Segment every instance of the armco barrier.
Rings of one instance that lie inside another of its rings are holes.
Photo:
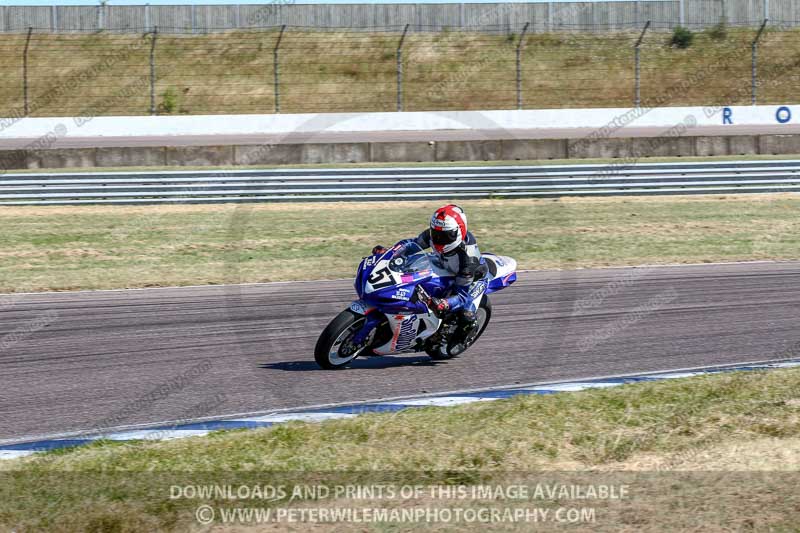
[[[8,174],[0,182],[0,205],[41,205],[196,203],[287,201],[325,201],[543,197],[783,192],[800,191],[800,160],[706,163],[674,163],[621,165],[456,167],[251,170],[221,172],[205,171],[87,174]]]

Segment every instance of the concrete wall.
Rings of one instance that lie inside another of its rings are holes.
[[[733,25],[757,25],[765,18],[788,25],[797,26],[796,0],[623,0],[587,2],[551,1],[500,3],[463,3],[452,0],[434,4],[305,4],[300,0],[275,0],[271,3],[246,5],[70,6],[0,6],[0,31],[25,31],[29,26],[41,31],[87,31],[108,30],[124,32],[141,32],[158,26],[160,32],[183,33],[201,33],[240,28],[271,27],[283,25],[309,27],[342,27],[360,29],[375,27],[393,27],[397,30],[409,23],[411,31],[440,31],[445,28],[484,27],[484,31],[509,32],[528,21],[531,33],[574,29],[614,30],[640,28],[649,19],[654,30],[671,28],[678,24],[705,27],[724,21]]]
[[[633,161],[643,157],[664,156],[695,156],[800,154],[800,135],[762,135],[754,136],[618,138],[589,141],[582,139],[546,139],[524,140],[356,143],[253,145],[167,147],[93,148],[40,150],[0,150],[0,172],[18,169],[74,168],[142,166],[215,166],[403,162],[497,161],[599,158],[619,158]]]
[[[313,143],[316,135],[321,133],[366,134],[377,132],[419,132],[443,130],[454,131],[535,130],[579,128],[595,130],[588,138],[607,138],[612,133],[618,136],[627,128],[648,127],[687,129],[703,126],[756,126],[769,125],[789,127],[800,123],[800,104],[781,105],[631,108],[458,111],[293,114],[95,117],[91,119],[76,117],[56,117],[0,118],[0,140],[24,138],[44,142],[51,138],[134,137],[197,135],[233,136],[238,135],[264,135],[279,136],[284,144]]]

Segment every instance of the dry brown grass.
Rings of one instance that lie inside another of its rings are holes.
[[[74,116],[82,113],[132,115],[149,113],[149,63],[150,41],[139,36],[102,34],[85,35],[33,35],[29,55],[30,98],[34,116]],[[176,114],[269,113],[275,112],[273,54],[278,31],[238,32],[208,35],[158,35],[156,47],[157,102],[160,112]],[[286,31],[280,46],[281,112],[392,111],[396,109],[396,49],[400,35],[393,33]],[[516,108],[515,36],[455,32],[409,34],[404,47],[404,110],[503,109]],[[525,108],[578,107],[629,107],[633,102],[633,45],[637,33],[589,34],[529,34],[523,53],[523,87]],[[681,50],[668,47],[668,34],[653,32],[646,37],[642,50],[642,96],[644,105],[696,105],[749,103],[751,30],[730,30],[724,40],[716,40],[701,32],[690,49]],[[800,85],[799,30],[767,33],[760,47],[760,102],[792,102]],[[22,57],[25,35],[0,35],[0,108],[7,117],[22,105]],[[174,105],[169,105],[167,92],[174,94]]]
[[[779,439],[775,438],[763,438],[752,440],[728,442],[721,444],[693,450],[664,454],[642,453],[612,467],[614,471],[639,471],[643,472],[672,470],[683,471],[764,472],[768,471],[781,472],[800,472],[800,438]]]
[[[377,243],[389,244],[420,233],[437,202],[408,202],[376,210],[374,203],[353,203],[186,206],[3,207],[0,216],[0,292],[141,287],[254,282],[352,277],[359,259]],[[471,227],[483,250],[514,256],[522,269],[564,269],[584,267],[777,259],[797,259],[800,229],[794,214],[800,205],[800,197],[790,194],[767,195],[616,198],[567,198],[559,200],[483,200],[462,202],[470,217]]]

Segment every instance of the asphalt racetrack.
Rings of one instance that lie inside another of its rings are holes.
[[[313,347],[322,328],[355,297],[350,280],[310,282],[0,296],[0,441],[7,442],[136,425],[475,388],[785,358],[800,354],[797,318],[800,307],[800,263],[782,262],[625,269],[523,272],[515,285],[492,296],[494,317],[485,335],[472,349],[456,360],[433,363],[425,355],[362,358],[345,371],[322,371],[313,361]]]

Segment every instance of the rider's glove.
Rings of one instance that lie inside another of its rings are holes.
[[[381,255],[388,251],[388,249],[381,245],[376,245],[372,250],[372,255]]]
[[[450,308],[449,303],[447,299],[443,299],[432,297],[428,305],[431,310],[437,318],[442,318],[446,315]]]
[[[433,313],[438,318],[442,318],[446,315],[450,308],[449,303],[447,299],[442,299],[430,296],[419,284],[416,288],[415,298],[426,305]]]

